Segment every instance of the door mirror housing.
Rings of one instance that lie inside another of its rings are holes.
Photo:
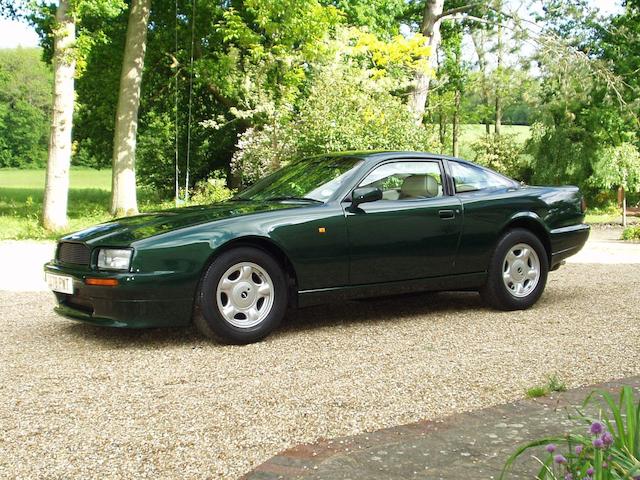
[[[361,187],[353,190],[352,196],[352,207],[356,207],[361,204],[381,200],[383,197],[382,191],[376,187]]]

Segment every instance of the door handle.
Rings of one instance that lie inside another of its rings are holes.
[[[450,210],[446,209],[448,210],[439,210],[439,214],[440,218],[445,219],[452,219],[455,217],[455,213],[454,210]]]

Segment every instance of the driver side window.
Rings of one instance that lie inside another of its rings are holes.
[[[404,200],[425,199],[443,196],[442,177],[439,163],[434,161],[402,161],[383,164],[368,174],[357,187],[376,187],[382,191],[382,200]]]

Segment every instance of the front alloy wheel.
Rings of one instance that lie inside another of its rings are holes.
[[[285,274],[279,263],[268,253],[258,248],[248,246],[235,248],[222,253],[213,261],[204,274],[199,287],[194,315],[194,324],[205,336],[230,343],[244,344],[257,341],[265,337],[278,326],[284,316],[288,302],[287,283]]]
[[[273,282],[267,271],[253,262],[241,262],[230,267],[221,277],[218,283],[216,295],[218,309],[226,321],[237,328],[251,328],[262,322],[271,310],[274,301]]]

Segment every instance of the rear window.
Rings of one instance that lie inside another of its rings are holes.
[[[485,190],[489,190],[507,188],[514,186],[514,182],[503,176],[488,170],[473,165],[456,162],[450,162],[451,172],[454,182],[456,193],[461,193]]]

